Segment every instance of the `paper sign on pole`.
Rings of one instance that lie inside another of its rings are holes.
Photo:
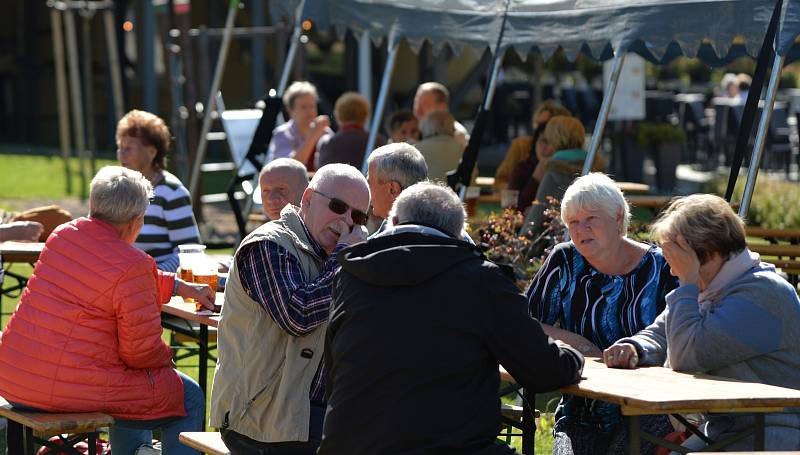
[[[626,56],[609,114],[608,120],[643,120],[645,116],[645,59],[635,54],[629,52]],[[611,72],[613,61],[608,59],[604,64],[604,87],[607,87]]]

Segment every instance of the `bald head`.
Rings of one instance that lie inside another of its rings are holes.
[[[358,169],[346,164],[336,163],[323,166],[317,171],[302,196],[300,214],[313,238],[319,245],[329,253],[335,248],[340,235],[350,232],[355,224],[353,220],[367,213],[370,200],[370,195],[367,181]],[[340,213],[336,213],[341,209],[345,209]]]
[[[272,221],[280,218],[280,211],[288,204],[299,206],[303,192],[307,187],[309,183],[305,166],[297,160],[286,158],[280,158],[270,162],[262,168],[259,179],[263,211]]]
[[[442,110],[447,111],[449,108],[449,91],[444,85],[436,82],[427,82],[419,86],[415,95],[414,104],[414,114],[417,119],[421,119],[431,112],[437,110]]]

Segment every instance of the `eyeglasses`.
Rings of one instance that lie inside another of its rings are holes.
[[[351,217],[354,224],[361,225],[366,225],[368,217],[367,214],[350,206],[350,205],[340,199],[329,196],[317,190],[312,190],[316,193],[324,197],[329,199],[328,208],[333,212],[340,215],[346,213],[349,209],[351,212]]]

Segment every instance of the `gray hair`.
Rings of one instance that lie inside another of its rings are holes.
[[[152,185],[140,172],[119,166],[108,166],[99,170],[90,183],[90,216],[115,225],[121,225],[127,223],[136,218],[143,216],[149,204],[149,200],[152,196]]]
[[[449,112],[441,110],[434,110],[427,114],[420,122],[420,129],[423,138],[425,138],[437,135],[446,135],[453,136],[455,133],[455,126],[454,128],[455,119]]]
[[[264,165],[260,172],[259,177],[259,181],[268,172],[275,170],[283,170],[293,177],[298,186],[304,189],[308,186],[309,181],[306,167],[303,163],[291,158],[278,158]]]
[[[370,155],[367,162],[371,166],[374,162],[376,176],[380,179],[386,181],[396,180],[404,190],[414,184],[427,179],[428,168],[424,157],[415,146],[403,142],[385,145],[374,150]]]
[[[565,192],[561,202],[561,217],[565,224],[568,224],[567,218],[581,209],[590,207],[599,208],[613,218],[622,212],[623,218],[620,227],[620,235],[626,235],[631,216],[629,205],[615,181],[603,173],[590,173],[574,180]]]
[[[340,179],[347,179],[361,184],[369,195],[368,183],[366,179],[360,171],[351,165],[342,163],[333,163],[325,165],[317,170],[309,183],[308,187],[315,190],[320,190],[333,184],[334,181]]]
[[[412,185],[401,193],[394,202],[389,217],[398,224],[410,223],[423,225],[437,228],[460,239],[463,230],[466,217],[465,209],[458,196],[448,187],[432,182],[426,181]]]
[[[283,95],[282,99],[284,106],[288,109],[292,108],[297,97],[305,95],[312,95],[316,101],[318,98],[318,93],[316,88],[312,83],[305,81],[295,81],[287,88]]]

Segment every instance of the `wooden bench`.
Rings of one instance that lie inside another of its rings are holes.
[[[746,235],[750,237],[757,237],[762,238],[776,245],[780,240],[787,241],[792,244],[796,244],[800,243],[800,229],[776,229],[748,226],[746,228]]]
[[[88,438],[89,454],[96,455],[96,442],[100,428],[105,428],[113,425],[114,421],[113,417],[100,413],[51,413],[22,410],[15,408],[0,396],[0,416],[4,417],[19,424],[23,427],[23,445],[24,455],[35,455],[35,445],[37,444],[51,448],[57,453],[80,455],[72,446],[78,442]],[[60,435],[60,443],[49,442],[47,438],[54,435]]]
[[[230,452],[223,441],[220,432],[181,432],[179,436],[179,441],[183,444],[209,455],[229,455]]]

